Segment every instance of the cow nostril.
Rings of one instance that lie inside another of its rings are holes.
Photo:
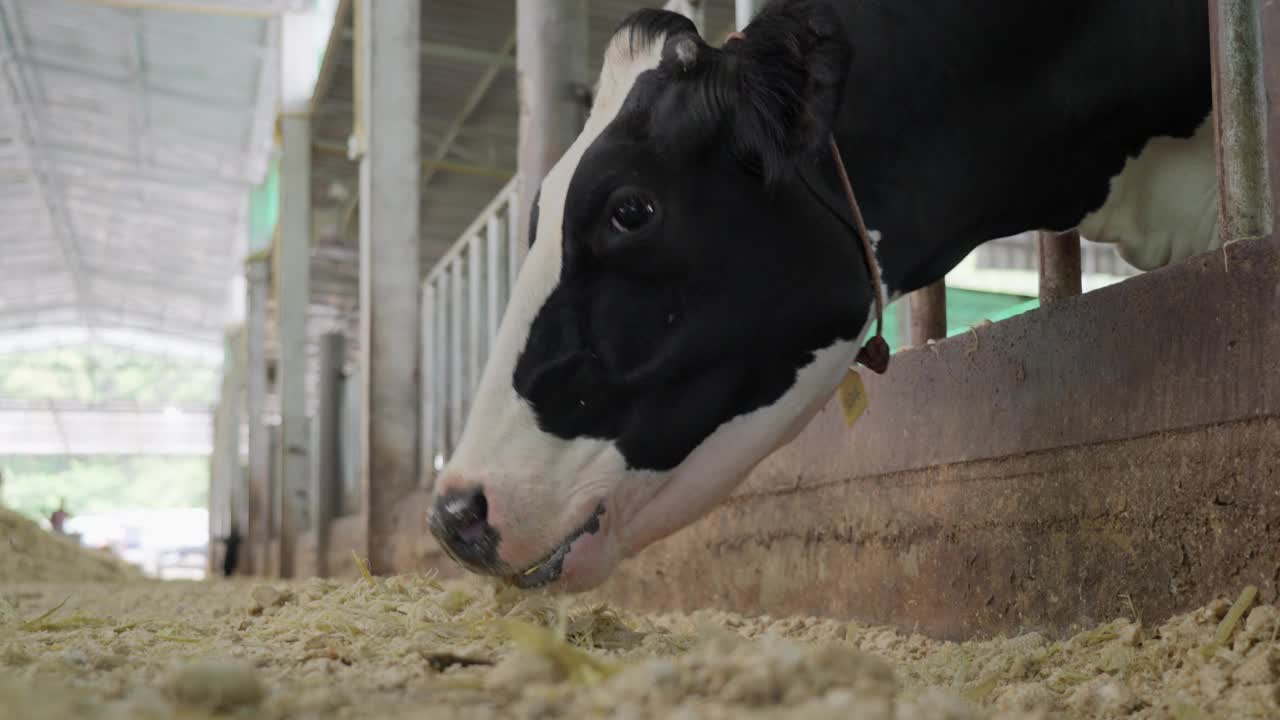
[[[472,542],[480,540],[485,534],[488,528],[487,517],[487,502],[482,491],[477,491],[471,499],[471,506],[464,517],[460,517],[456,532],[459,538],[465,542]]]
[[[488,530],[487,515],[487,501],[481,489],[470,493],[447,497],[442,500],[442,511],[446,526],[451,534],[460,541],[466,543],[475,542],[482,539]]]
[[[477,572],[490,573],[503,569],[497,558],[498,533],[488,522],[489,504],[482,489],[475,487],[464,489],[452,489],[445,491],[437,497],[428,518],[429,528],[445,552],[457,562]]]

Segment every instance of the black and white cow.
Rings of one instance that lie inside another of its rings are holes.
[[[453,558],[474,572],[511,578],[517,585],[582,590],[602,583],[622,559],[697,520],[728,495],[760,460],[795,436],[835,391],[867,331],[875,293],[826,142],[833,132],[866,219],[879,240],[875,250],[889,300],[938,280],[984,241],[1032,229],[1078,229],[1093,241],[1116,243],[1127,260],[1149,270],[1217,245],[1207,13],[1205,0],[1030,2],[1023,0],[791,0],[769,4],[738,37],[717,48],[704,43],[686,17],[644,10],[625,20],[606,50],[593,108],[582,132],[544,181],[533,213],[530,248],[456,452],[438,480],[430,528]]]

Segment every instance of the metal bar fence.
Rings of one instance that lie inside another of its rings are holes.
[[[455,450],[517,276],[521,236],[517,224],[517,179],[505,186],[428,273],[421,290],[423,330],[421,404],[424,480],[430,482]]]

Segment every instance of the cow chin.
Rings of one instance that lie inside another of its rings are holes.
[[[550,585],[553,590],[568,593],[584,592],[598,587],[610,576],[621,560],[622,556],[615,535],[604,533],[581,536],[573,542],[563,562],[563,570],[558,581]]]
[[[830,398],[829,393],[846,369],[856,346],[849,342],[840,342],[816,353],[813,362],[800,370],[794,387],[775,404],[730,420],[705,439],[677,468],[668,473],[627,473],[611,496],[608,532],[581,537],[572,544],[565,559],[562,576],[552,587],[570,592],[592,589],[607,580],[619,563],[704,517],[731,495],[756,465],[775,450],[793,440]]]

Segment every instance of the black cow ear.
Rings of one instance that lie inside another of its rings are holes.
[[[695,31],[686,31],[673,34],[667,38],[662,54],[664,63],[669,63],[681,73],[688,73],[694,70],[698,65],[704,50],[707,46],[703,43]]]
[[[841,21],[827,3],[801,1],[769,4],[744,30],[741,37],[726,44],[735,76],[733,126],[737,152],[771,183],[783,175],[790,164],[824,146],[839,109],[852,52]]]

